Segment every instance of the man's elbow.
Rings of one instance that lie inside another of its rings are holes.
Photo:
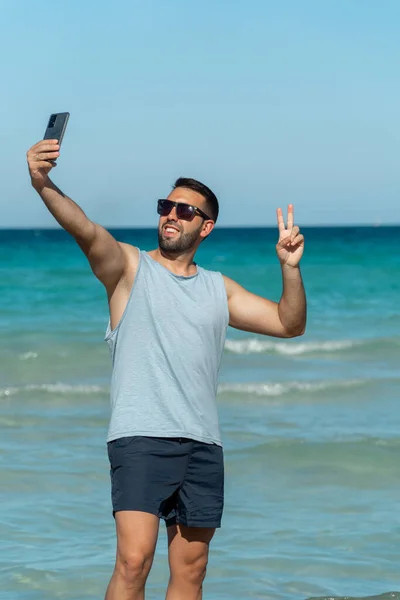
[[[285,331],[283,337],[288,338],[292,338],[299,337],[305,334],[306,328],[305,324],[300,327],[294,327],[289,329],[285,329]]]

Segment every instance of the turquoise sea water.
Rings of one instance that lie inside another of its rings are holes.
[[[226,459],[226,503],[223,526],[213,541],[204,597],[211,600],[376,597],[400,599],[400,378],[399,369],[400,347],[400,228],[348,228],[305,228],[306,248],[302,269],[308,298],[309,316],[306,335],[293,340],[275,340],[229,329],[222,367],[218,400]],[[0,600],[101,600],[113,568],[115,545],[105,441],[109,411],[108,400],[110,358],[103,338],[108,318],[105,294],[73,240],[61,231],[0,231]],[[274,252],[275,229],[220,229],[202,247],[197,258],[202,266],[221,271],[255,292],[278,301],[281,289],[280,271]],[[149,579],[147,598],[163,599],[167,578],[165,527],[161,527],[156,559]],[[156,231],[125,230],[114,232],[117,238],[149,250],[156,245]]]

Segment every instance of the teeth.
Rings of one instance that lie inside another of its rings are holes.
[[[177,230],[173,228],[168,227],[164,230],[167,232],[169,232],[173,233],[177,231]]]

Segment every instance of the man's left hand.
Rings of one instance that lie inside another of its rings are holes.
[[[279,239],[276,248],[277,254],[281,265],[286,265],[292,267],[297,267],[303,254],[304,246],[304,236],[300,234],[300,230],[298,226],[294,226],[294,216],[293,205],[289,204],[288,209],[287,226],[285,226],[282,210],[281,208],[277,208],[277,215],[279,234]]]

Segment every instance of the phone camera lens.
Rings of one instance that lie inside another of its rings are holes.
[[[54,127],[54,126],[56,119],[56,115],[51,115],[48,126],[50,128]]]

